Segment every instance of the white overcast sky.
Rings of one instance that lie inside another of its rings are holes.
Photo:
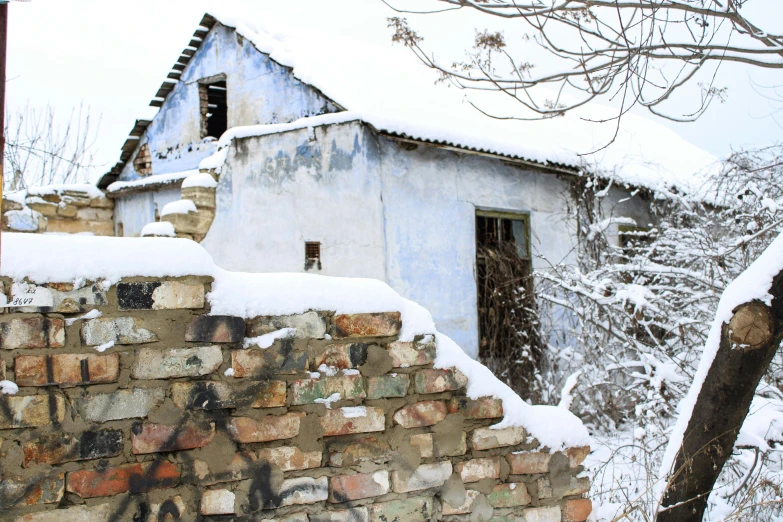
[[[63,117],[83,101],[101,121],[97,162],[103,165],[93,173],[93,179],[110,168],[119,157],[119,150],[136,118],[150,118],[155,112],[148,104],[190,38],[204,12],[215,8],[264,22],[267,27],[274,24],[313,27],[322,31],[329,27],[343,35],[350,34],[360,40],[391,41],[385,18],[396,15],[379,0],[192,0],[32,0],[10,5],[7,110],[12,112],[27,104],[39,108],[51,103]],[[783,85],[783,71],[753,69],[740,66],[726,66],[719,71],[716,84],[728,88],[728,100],[715,105],[696,123],[665,123],[682,136],[719,158],[740,147],[760,146],[783,140],[783,113],[775,113],[783,104],[766,98],[775,96],[774,86]],[[436,53],[459,53],[470,44],[475,29],[496,23],[469,12],[407,17],[426,35],[438,34],[441,39],[427,38]],[[765,22],[783,25],[783,3],[779,0],[750,0]],[[390,0],[395,5],[422,6],[427,0]],[[783,87],[777,90],[783,99]]]

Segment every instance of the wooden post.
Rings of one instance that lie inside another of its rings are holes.
[[[747,415],[757,387],[783,339],[783,271],[774,277],[769,293],[774,297],[770,307],[756,300],[736,307],[729,324],[724,324],[718,351],[701,388],[673,468],[673,476],[665,490],[661,508],[657,516],[657,522],[701,522],[707,505],[708,498],[725,463],[731,454],[740,429]]]
[[[4,163],[5,141],[5,109],[6,87],[6,67],[7,45],[8,9],[8,3],[4,2],[0,4],[0,206],[2,203],[4,180]],[[0,226],[0,260],[2,253],[2,230]]]

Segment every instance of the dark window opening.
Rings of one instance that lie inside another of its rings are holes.
[[[309,270],[315,267],[320,271],[322,267],[321,262],[321,242],[305,242],[305,270]]]
[[[533,289],[529,220],[527,216],[508,213],[478,211],[476,217],[476,264],[479,334],[479,359],[499,377],[523,397],[538,398],[535,376],[542,358],[541,344],[538,336]]]
[[[228,129],[228,114],[227,85],[225,80],[205,84],[200,84],[199,89],[201,116],[201,138],[208,137],[220,138],[224,132]]]

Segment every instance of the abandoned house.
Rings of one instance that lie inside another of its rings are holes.
[[[248,22],[207,14],[150,105],[160,108],[152,120],[137,120],[124,146],[119,163],[99,180],[98,187],[112,204],[115,236],[178,235],[200,241],[221,268],[251,272],[298,272],[379,279],[430,310],[440,331],[450,336],[472,356],[479,356],[481,316],[488,286],[482,283],[482,254],[487,247],[505,245],[519,256],[521,272],[568,260],[578,236],[573,214],[579,195],[575,184],[597,177],[606,189],[604,211],[646,226],[650,221],[642,187],[686,191],[685,180],[713,159],[661,125],[628,115],[613,147],[584,158],[576,153],[598,149],[607,138],[577,115],[542,121],[499,120],[485,116],[464,100],[465,92],[435,84],[433,75],[404,47],[357,44],[338,35],[284,34],[249,27]],[[516,104],[477,94],[471,101],[487,112],[515,114]],[[45,198],[27,202],[37,212],[53,202]],[[61,219],[58,208],[48,213],[50,225]],[[54,195],[69,203],[63,189]]]

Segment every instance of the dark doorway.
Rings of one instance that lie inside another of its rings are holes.
[[[227,87],[226,81],[222,80],[207,84],[200,84],[199,86],[201,117],[201,132],[202,138],[209,137],[220,138],[224,132],[228,129],[228,110]]]

